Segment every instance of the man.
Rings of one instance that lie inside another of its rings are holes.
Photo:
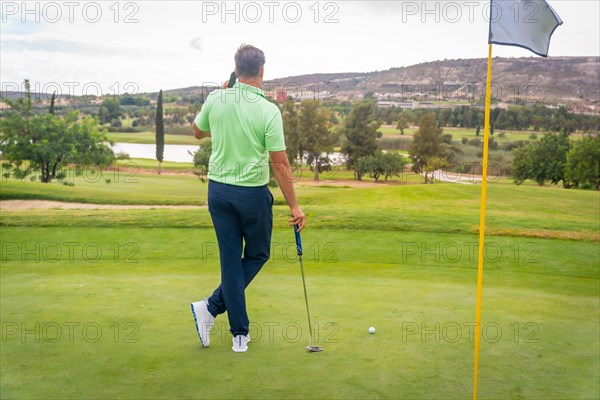
[[[199,139],[209,133],[212,137],[212,150],[209,166],[208,206],[219,244],[221,271],[221,283],[210,298],[191,304],[199,337],[203,348],[210,345],[209,333],[216,316],[227,311],[232,335],[234,352],[245,352],[250,341],[248,316],[246,310],[245,289],[270,257],[273,197],[267,186],[269,179],[269,156],[272,163],[275,177],[291,211],[290,225],[298,225],[298,232],[305,226],[305,216],[298,205],[291,179],[291,169],[285,150],[282,117],[278,108],[267,100],[260,87],[263,81],[265,57],[261,49],[248,45],[242,45],[235,54],[235,71],[238,81],[232,88],[227,88],[228,82],[208,96],[193,124],[194,136]]]

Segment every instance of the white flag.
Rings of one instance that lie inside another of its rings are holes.
[[[519,46],[528,49],[538,55],[547,57],[551,37],[555,29],[562,24],[562,20],[545,0],[491,0],[489,39],[488,43],[503,45]]]

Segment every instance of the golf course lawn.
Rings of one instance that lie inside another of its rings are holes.
[[[109,132],[107,135],[108,139],[114,142],[129,143],[154,144],[156,143],[156,132],[150,132],[124,133],[122,132]],[[192,136],[190,129],[190,135],[181,135],[165,134],[165,144],[178,145],[198,145],[199,140]]]
[[[520,140],[530,140],[530,137],[533,133],[539,136],[546,134],[543,132],[527,131],[497,130],[494,137],[499,142],[511,140],[513,141]],[[483,139],[483,126],[480,131],[481,136],[477,136],[475,128],[463,128],[443,127],[443,134],[451,134],[454,140],[459,140],[464,137],[471,139],[478,138]],[[401,136],[400,131],[393,125],[383,125],[379,129],[383,136]],[[413,136],[418,128],[411,127],[404,130],[404,134],[406,137]],[[503,134],[501,137],[498,135]]]
[[[479,185],[384,185],[364,188],[298,185],[297,190],[309,224],[303,233],[305,274],[316,343],[325,347],[323,353],[306,353],[309,338],[301,279],[291,228],[285,227],[288,211],[277,188],[271,259],[247,291],[252,340],[247,353],[233,354],[226,315],[217,318],[209,348],[201,349],[188,303],[207,297],[219,282],[218,249],[207,209],[99,210],[55,210],[2,211],[0,218],[0,310],[2,329],[0,398],[134,399],[147,398],[379,398],[472,398],[476,294]],[[479,372],[479,397],[498,399],[594,399],[600,397],[599,370],[600,259],[598,192],[490,183],[489,188]],[[5,180],[2,184],[1,199],[47,199],[111,204],[205,204],[207,185],[192,177],[140,175],[136,184],[77,181],[74,187]]]

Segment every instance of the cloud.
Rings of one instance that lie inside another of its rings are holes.
[[[28,51],[39,52],[62,53],[95,54],[102,53],[106,54],[107,53],[106,49],[102,49],[97,46],[89,44],[87,46],[81,43],[72,41],[49,39],[34,40],[20,39],[16,38],[12,40],[3,40],[2,43],[3,51],[8,52],[17,52]]]
[[[41,38],[35,35],[24,37],[16,35],[4,35],[0,41],[2,53],[10,54],[26,52],[58,54],[91,57],[118,57],[135,60],[156,58],[180,56],[180,52],[174,51],[168,51],[154,52],[139,48],[124,48],[120,43],[115,46],[107,46],[100,43],[65,40],[50,38]]]
[[[191,47],[200,51],[202,51],[204,50],[202,45],[202,41],[203,42],[201,37],[194,37],[190,42]]]
[[[29,20],[21,21],[21,16],[13,15],[0,15],[0,24],[2,32],[2,35],[6,35],[10,34],[17,35],[29,35],[37,33],[43,29],[43,24],[39,23]]]

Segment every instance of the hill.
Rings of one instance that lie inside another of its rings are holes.
[[[404,67],[366,73],[317,74],[288,77],[265,82],[269,85],[279,85],[291,88],[299,86],[305,89],[315,90],[317,84],[321,87],[333,88],[337,95],[359,94],[370,92],[408,99],[416,95],[416,100],[440,100],[455,97],[471,98],[477,101],[483,98],[485,91],[485,83],[487,68],[487,59],[456,59],[430,62]],[[535,57],[525,58],[495,58],[493,65],[493,94],[500,101],[531,100],[543,100],[549,102],[572,102],[596,104],[600,101],[600,57],[553,57],[546,59]]]
[[[379,100],[413,100],[421,102],[461,100],[479,104],[484,100],[487,65],[487,58],[432,61],[410,66],[371,72],[319,73],[286,77],[265,81],[263,89],[274,98],[279,88],[285,88],[288,95],[298,98],[306,98],[330,96],[343,100],[362,96],[366,93],[373,92]],[[551,57],[546,59],[538,57],[494,58],[493,69],[493,96],[500,102],[530,102],[540,101],[552,104],[568,104],[570,109],[587,112],[600,110],[600,57]],[[200,98],[214,88],[195,86],[184,88],[163,90],[165,95],[181,98],[184,102]],[[5,92],[0,95],[12,99],[24,96],[22,92]],[[34,98],[40,97],[49,102],[50,94],[34,94]],[[139,93],[154,100],[159,93]]]

